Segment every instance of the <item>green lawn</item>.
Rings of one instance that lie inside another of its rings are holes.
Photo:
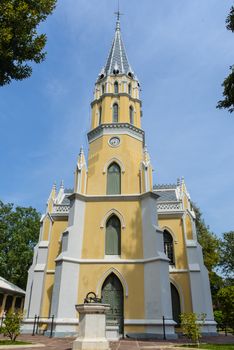
[[[200,349],[217,350],[234,350],[234,344],[203,344],[201,343],[198,348]],[[187,347],[196,348],[196,344],[192,345],[193,344],[189,344],[187,345],[183,345],[183,347]]]
[[[0,343],[0,345],[28,345],[33,343],[20,341],[3,340],[1,338]]]

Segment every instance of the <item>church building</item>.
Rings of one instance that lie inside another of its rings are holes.
[[[45,331],[51,327],[48,317],[54,315],[54,335],[59,336],[75,335],[78,331],[78,316],[75,308],[75,304],[82,304],[87,293],[92,291],[111,307],[107,317],[107,325],[118,324],[120,335],[144,335],[162,337],[164,324],[167,338],[175,338],[181,312],[206,313],[206,318],[203,328],[203,333],[214,334],[216,330],[212,308],[212,303],[207,269],[204,265],[202,251],[197,239],[194,213],[184,179],[179,180],[173,185],[153,185],[151,160],[145,143],[145,133],[141,127],[142,111],[139,80],[130,65],[122,38],[118,14],[113,42],[105,65],[97,79],[91,104],[92,118],[90,129],[87,135],[89,146],[87,162],[82,148],[75,169],[74,188],[65,190],[63,183],[58,191],[53,187],[47,203],[46,213],[42,216],[39,240],[35,248],[33,262],[29,272],[25,304],[25,317],[24,331],[31,331],[35,315],[39,315]]]

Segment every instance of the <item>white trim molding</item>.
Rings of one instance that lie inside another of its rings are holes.
[[[103,170],[103,174],[106,174],[107,172],[107,170],[110,164],[114,162],[115,162],[119,165],[121,169],[121,173],[125,174],[123,173],[125,173],[125,168],[123,162],[118,158],[114,157],[110,159],[105,165]]]
[[[110,218],[111,215],[116,215],[119,219],[120,220],[122,229],[125,229],[126,227],[126,226],[123,215],[117,210],[113,208],[107,212],[103,218],[101,222],[100,227],[101,228],[103,229],[106,225],[106,221]]]
[[[112,267],[113,268],[108,269],[102,276],[99,280],[97,284],[96,293],[97,295],[101,295],[101,292],[102,286],[107,277],[112,273],[113,273],[118,277],[122,284],[124,291],[125,296],[128,297],[128,286],[126,280],[123,276],[117,269]]]
[[[171,228],[167,227],[169,226],[164,226],[160,229],[163,231],[165,230],[169,232],[173,238],[174,243],[177,244],[178,242],[178,241],[174,233]]]

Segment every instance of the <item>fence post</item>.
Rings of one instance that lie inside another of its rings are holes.
[[[52,315],[51,326],[50,335],[50,339],[53,335],[53,331],[54,321],[54,315]]]
[[[39,322],[40,316],[38,316],[37,319],[36,330],[36,334],[38,334]]]
[[[35,329],[36,323],[37,315],[35,315],[34,320],[33,327],[33,331],[32,336],[36,335],[35,334]]]
[[[166,336],[165,327],[165,318],[163,315],[163,339],[166,340]]]

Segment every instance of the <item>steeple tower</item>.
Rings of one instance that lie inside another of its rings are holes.
[[[98,159],[92,168],[92,172],[88,171],[87,186],[87,194],[107,194],[105,180],[101,178],[103,177],[110,161],[115,159],[115,161],[121,169],[122,175],[120,194],[141,193],[144,189],[139,178],[142,176],[141,165],[144,155],[144,132],[141,128],[141,101],[139,96],[140,84],[129,62],[122,38],[120,27],[120,13],[118,10],[116,25],[113,42],[105,65],[98,77],[95,87],[94,99],[91,104],[92,112],[92,117],[91,130],[88,134],[89,148],[89,170],[95,156]],[[103,171],[100,175],[100,181],[99,186],[96,185],[97,175],[101,168]],[[153,190],[149,185],[147,191]],[[153,183],[150,179],[149,183]]]

